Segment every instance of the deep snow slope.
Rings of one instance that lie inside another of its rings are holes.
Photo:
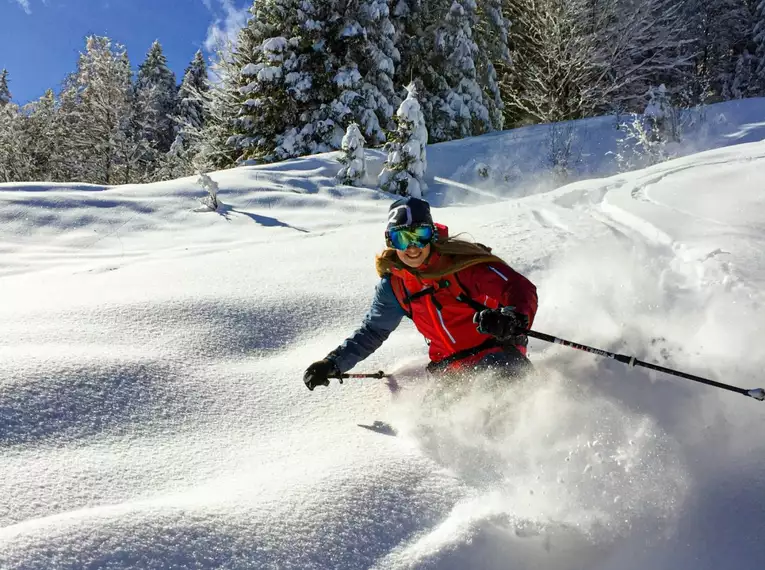
[[[196,211],[201,192],[194,178],[144,186],[0,185],[0,569],[148,568],[445,569],[551,568],[556,569],[721,568],[760,569],[765,556],[765,442],[761,439],[765,403],[535,341],[530,350],[539,374],[518,385],[496,387],[487,379],[441,387],[424,373],[425,343],[407,323],[358,369],[394,371],[396,382],[354,381],[309,393],[300,381],[304,367],[336,346],[361,320],[377,280],[373,267],[391,197],[372,189],[335,187],[332,154],[214,174],[226,206],[220,214]],[[466,188],[433,187],[436,219],[483,242],[538,284],[541,303],[535,329],[745,387],[763,387],[765,248],[765,141],[704,152],[628,174],[589,180],[522,197],[468,204]],[[445,178],[455,162],[432,152],[431,169]]]

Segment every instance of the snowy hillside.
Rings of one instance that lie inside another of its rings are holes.
[[[358,370],[395,372],[395,383],[362,379],[309,392],[300,380],[305,367],[331,350],[360,323],[377,279],[373,266],[391,197],[372,189],[334,186],[335,154],[214,173],[225,208],[220,214],[197,211],[203,192],[194,178],[140,186],[0,184],[0,569],[164,568],[331,569],[760,569],[765,558],[765,403],[533,340],[530,354],[540,373],[497,394],[479,382],[436,399],[423,368],[427,353],[420,335],[406,323]],[[534,329],[747,388],[765,386],[765,141],[763,100],[730,104],[713,134],[687,142],[703,148],[746,142],[680,158],[648,169],[541,191],[530,173],[514,186],[473,178],[474,163],[528,165],[544,128],[457,141],[428,148],[430,194],[436,219],[485,243],[537,284],[541,303]],[[592,148],[585,171],[598,172],[605,149]],[[368,152],[369,167],[380,169],[380,153]],[[398,435],[362,428],[391,425]]]

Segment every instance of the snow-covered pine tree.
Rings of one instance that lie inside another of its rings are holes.
[[[755,78],[756,60],[746,48],[738,57],[731,77],[726,83],[724,87],[724,97],[727,99],[741,99],[749,97],[757,96],[757,86]]]
[[[393,107],[389,97],[393,96],[391,76],[397,55],[392,41],[393,29],[388,18],[387,5],[383,0],[262,0],[254,3],[247,31],[239,40],[241,106],[234,139],[243,152],[241,158],[269,161],[339,148],[347,124],[356,121],[369,141],[381,142]]]
[[[503,123],[500,114],[502,103],[498,93],[496,68],[497,64],[507,66],[507,21],[501,17],[500,0],[395,0],[392,5],[392,16],[397,35],[395,39],[402,59],[394,79],[402,86],[410,82],[412,77],[418,77],[422,85],[418,95],[431,140],[436,142],[478,134],[500,127]]]
[[[192,162],[195,169],[203,172],[228,168],[234,165],[240,152],[237,147],[236,127],[237,115],[241,107],[239,88],[239,72],[242,66],[240,56],[230,43],[217,45],[215,56],[210,66],[211,82],[210,89],[202,94],[205,120],[204,125],[199,132],[192,132],[190,153],[193,157]],[[244,27],[239,34],[240,39],[249,31]]]
[[[427,187],[424,178],[427,165],[426,160],[426,147],[428,140],[428,133],[417,96],[414,84],[409,84],[408,89],[408,95],[398,108],[396,116],[398,127],[396,131],[391,134],[390,141],[385,145],[385,149],[388,153],[388,158],[378,180],[380,188],[384,191],[405,196],[409,195],[420,198]]]
[[[209,87],[207,67],[201,50],[196,52],[195,57],[185,71],[184,77],[178,92],[175,116],[177,128],[180,134],[185,128],[192,128],[199,131],[204,127],[205,117],[203,95],[209,91]]]
[[[482,90],[476,79],[476,60],[479,48],[473,39],[473,31],[477,20],[475,0],[453,0],[442,24],[435,31],[435,54],[446,62],[443,73],[451,89],[445,94],[446,102],[452,112],[452,119],[448,134],[449,138],[462,138],[492,130],[491,120],[488,109],[484,103]]]
[[[474,33],[475,40],[478,46],[478,51],[475,60],[476,64],[477,80],[483,91],[483,100],[489,112],[490,119],[493,129],[500,130],[504,127],[504,104],[502,100],[498,73],[509,73],[512,62],[508,42],[510,22],[502,13],[502,0],[477,0],[478,18]]]
[[[23,162],[24,152],[20,135],[20,125],[22,118],[18,106],[9,100],[4,104],[0,105],[0,182],[9,182],[23,180],[28,165]]]
[[[447,104],[445,98],[451,89],[443,74],[445,64],[441,58],[434,58],[435,30],[442,20],[451,4],[451,0],[392,0],[391,18],[396,31],[395,42],[400,55],[400,61],[394,76],[394,84],[399,85],[408,85],[415,76],[418,82],[417,96],[428,129],[431,142],[448,141],[453,131],[452,110]]]
[[[137,136],[148,141],[158,154],[167,153],[175,137],[175,127],[172,117],[176,109],[177,88],[175,75],[169,68],[160,41],[155,41],[147,53],[145,60],[139,67],[135,84],[136,95],[137,115],[136,120],[140,130]]]
[[[765,0],[760,0],[756,7],[754,15],[754,26],[753,39],[755,47],[754,57],[755,75],[754,81],[756,82],[756,94],[760,96],[765,96]]]
[[[342,153],[337,160],[343,165],[337,175],[337,178],[341,184],[355,186],[359,181],[363,180],[365,173],[365,162],[364,149],[365,139],[356,123],[351,123],[347,128],[341,144]]]
[[[8,73],[7,69],[3,69],[0,73],[0,107],[7,105],[11,100],[11,95],[8,83]]]
[[[106,184],[124,183],[133,180],[139,155],[140,143],[130,136],[130,129],[133,107],[130,63],[123,46],[113,43],[108,37],[91,36],[86,39],[86,51],[80,54],[77,70],[68,81],[62,96],[66,103],[58,112],[69,114],[61,118],[67,134],[62,144],[65,160],[69,160],[78,165],[78,180]]]
[[[54,180],[56,165],[60,160],[59,141],[56,137],[55,127],[56,115],[56,100],[52,90],[48,89],[44,95],[36,101],[25,106],[23,112],[26,124],[23,143],[24,151],[29,160],[31,168],[25,178],[29,180],[42,181],[50,181]]]
[[[357,12],[358,18],[355,22],[352,17],[346,16],[345,28],[338,33],[341,43],[347,42],[347,46],[339,46],[338,53],[344,53],[341,69],[335,77],[335,84],[342,90],[336,101],[348,106],[352,120],[357,121],[364,136],[375,146],[386,141],[386,131],[394,127],[392,118],[395,107],[400,101],[395,93],[393,78],[399,54],[394,42],[395,31],[390,19],[388,0],[353,0],[346,3],[345,12]],[[337,117],[341,122],[346,123],[348,119]],[[357,72],[359,80],[354,82]]]
[[[193,174],[196,169],[194,163],[196,152],[196,145],[200,144],[203,131],[206,121],[206,102],[208,101],[209,83],[207,76],[207,67],[201,51],[197,51],[193,60],[184,73],[184,78],[178,92],[175,114],[172,118],[175,125],[175,138],[168,152],[161,156],[158,161],[158,166],[152,178],[159,180],[171,179]]]

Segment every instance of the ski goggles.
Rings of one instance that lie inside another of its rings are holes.
[[[412,245],[421,249],[425,247],[434,240],[435,230],[433,226],[429,225],[421,225],[419,226],[401,226],[392,228],[386,231],[386,239],[388,246],[400,250],[405,250]]]

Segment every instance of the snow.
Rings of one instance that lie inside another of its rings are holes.
[[[269,52],[274,54],[278,54],[287,50],[288,43],[285,37],[273,37],[269,38],[262,43],[261,49],[265,52]]]
[[[384,153],[367,150],[366,187],[336,186],[337,153],[211,173],[221,204],[218,212],[197,211],[205,192],[194,177],[153,184],[109,187],[78,184],[0,184],[0,448],[0,567],[11,569],[150,568],[411,569],[587,568],[591,570],[760,568],[765,557],[765,441],[761,438],[764,404],[750,398],[534,340],[529,349],[539,377],[496,392],[480,382],[452,387],[436,402],[425,372],[426,345],[407,322],[358,371],[394,371],[396,381],[354,380],[309,392],[302,384],[303,369],[335,347],[362,319],[377,279],[372,258],[382,248],[387,206],[396,198],[374,189]],[[428,146],[427,192],[436,220],[485,243],[538,285],[541,303],[534,329],[753,390],[763,387],[765,327],[765,140],[765,100],[707,108],[708,117],[726,116],[685,137],[684,157],[646,169],[554,187],[536,184],[526,157],[541,154],[548,126]],[[609,169],[609,119],[594,119],[586,125],[590,134],[578,177]],[[512,159],[524,167],[511,183],[490,174]],[[475,164],[487,165],[490,176],[474,185]],[[397,436],[358,427],[391,424]]]

